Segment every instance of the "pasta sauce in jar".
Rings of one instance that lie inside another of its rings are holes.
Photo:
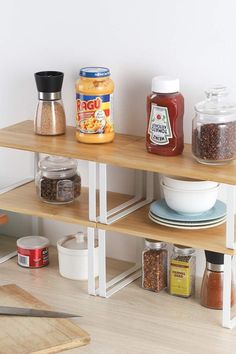
[[[113,121],[113,98],[114,84],[110,77],[110,71],[108,68],[100,67],[85,67],[80,70],[80,77],[76,83],[76,96],[77,108],[76,123],[77,129],[76,134],[76,138],[79,142],[86,143],[107,143],[113,141],[115,135]]]
[[[147,98],[147,124],[146,143],[147,151],[156,154],[166,156],[174,156],[182,153],[184,147],[183,134],[184,99],[179,90],[179,80],[168,76],[158,76],[153,78],[152,83],[152,93]]]

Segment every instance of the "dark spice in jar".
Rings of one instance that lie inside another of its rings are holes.
[[[73,176],[65,179],[51,179],[44,176],[41,178],[40,182],[41,190],[40,195],[43,200],[51,202],[68,202],[72,201],[80,195],[81,189],[81,177],[77,174]]]
[[[236,151],[236,122],[226,122],[228,123],[210,124],[203,124],[202,126],[198,127],[193,130],[192,141],[192,146],[193,154],[197,157],[203,160],[230,160],[234,158]]]
[[[143,288],[151,291],[158,292],[163,289],[167,287],[167,249],[146,249],[143,253],[143,273],[142,284]]]

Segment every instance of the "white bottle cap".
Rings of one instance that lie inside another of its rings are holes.
[[[152,79],[152,92],[159,93],[170,93],[179,92],[179,80],[180,79],[169,76],[157,76]]]

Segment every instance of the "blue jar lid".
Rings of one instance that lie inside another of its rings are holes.
[[[104,77],[110,76],[110,70],[108,68],[102,67],[85,67],[80,69],[80,76],[85,77],[93,78]]]

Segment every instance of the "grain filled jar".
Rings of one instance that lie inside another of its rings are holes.
[[[53,156],[48,156],[41,160],[38,165],[39,169],[35,180],[37,193],[41,200],[48,203],[57,204],[64,204],[72,202],[80,195],[81,189],[81,178],[77,171],[77,161],[73,159],[63,157]]]
[[[196,258],[194,254],[195,253],[194,249],[189,247],[178,245],[174,245],[173,252],[170,261],[169,287],[169,294],[184,297],[189,297],[194,294],[195,288],[195,278]]]
[[[196,114],[193,120],[192,135],[192,151],[193,155],[197,161],[204,164],[217,165],[221,165],[229,162],[236,158],[236,104],[229,101],[227,88],[223,86],[216,86],[206,91],[207,100],[206,100],[195,105]]]
[[[149,239],[145,239],[145,248],[142,254],[142,286],[143,288],[151,291],[158,292],[167,287],[167,253],[166,244],[162,242]]]
[[[76,138],[79,142],[86,143],[108,143],[113,141],[115,137],[113,119],[113,98],[114,84],[110,77],[110,71],[108,68],[100,67],[85,67],[80,70],[80,77],[76,82],[76,100],[77,104],[76,125],[77,128],[76,133]]]

